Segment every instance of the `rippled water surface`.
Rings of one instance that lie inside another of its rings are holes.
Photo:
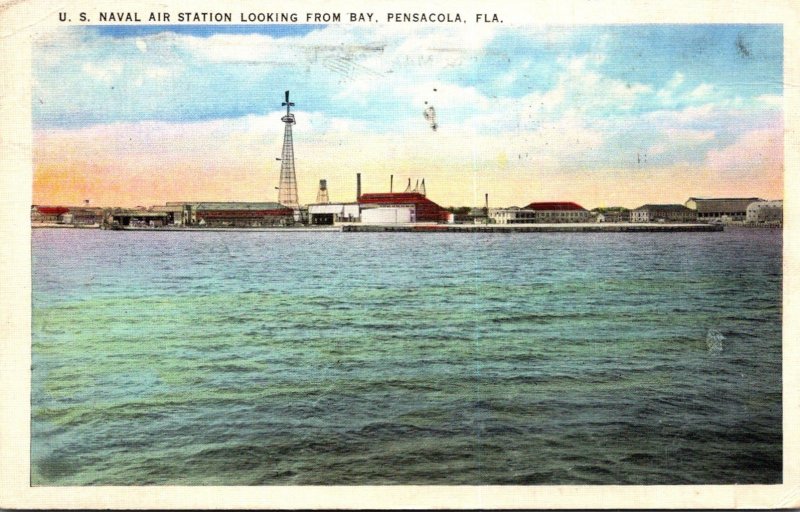
[[[124,232],[40,229],[33,232],[33,285],[32,480],[33,485],[225,484],[230,485],[376,484],[660,484],[773,483],[781,482],[781,234],[779,230],[729,229],[724,233],[510,234]]]

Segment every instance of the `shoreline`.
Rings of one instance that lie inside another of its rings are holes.
[[[128,227],[107,231],[130,232],[182,232],[186,233],[221,232],[306,232],[329,233],[335,232],[366,233],[386,232],[427,233],[555,233],[563,232],[572,233],[642,233],[665,232],[722,232],[726,226],[719,224],[679,223],[671,224],[663,223],[572,223],[550,224],[491,224],[487,225],[459,224],[428,224],[418,223],[393,225],[385,224],[344,224],[335,226],[313,227],[265,227],[261,228],[221,227],[208,228],[188,227]],[[101,229],[96,226],[83,226],[49,224],[45,225],[32,225],[32,229]],[[757,226],[775,228],[776,226]],[[750,226],[732,226],[736,228]]]
[[[430,225],[348,225],[342,226],[344,232],[438,232],[454,233],[609,233],[632,232],[636,233],[651,232],[720,232],[724,230],[724,226],[720,224],[697,224],[603,223],[564,223],[560,224],[528,224],[444,225],[440,224]]]

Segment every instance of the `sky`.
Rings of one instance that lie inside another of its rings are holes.
[[[429,198],[444,206],[481,205],[487,192],[492,206],[523,206],[534,201],[576,201],[587,208],[685,202],[689,197],[783,197],[783,34],[781,25],[692,25],[518,26],[506,25],[272,25],[72,26],[42,36],[34,45],[32,84],[34,144],[34,204],[118,206],[148,206],[173,201],[276,201],[283,139],[284,90],[290,90],[296,118],[293,133],[300,203],[314,203],[320,179],[327,179],[331,201],[355,201],[355,174],[362,173],[362,192],[387,192],[392,174],[396,192],[424,177]]]

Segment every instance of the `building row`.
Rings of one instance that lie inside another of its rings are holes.
[[[562,202],[532,203],[523,208],[496,208],[488,210],[488,217],[491,223],[504,224],[580,222],[684,223],[691,222],[733,224],[782,224],[783,214],[783,201],[768,201],[758,198],[725,198],[715,199],[691,198],[684,204],[646,204],[631,210],[622,207],[600,208],[589,211],[574,202]]]
[[[783,218],[783,201],[770,201],[755,197],[749,198],[697,198],[693,197],[688,199],[684,205],[646,205],[630,211],[630,222],[690,222],[732,224],[782,224]]]
[[[31,212],[31,221],[35,224],[50,224],[103,227],[154,227],[175,226],[240,227],[271,227],[288,226],[297,222],[295,210],[274,202],[169,202],[162,206],[127,208],[100,208],[53,206],[33,206]]]
[[[496,208],[472,208],[468,214],[457,215],[427,198],[424,192],[360,193],[360,179],[356,201],[340,203],[324,202],[293,209],[276,202],[169,202],[162,206],[127,208],[113,208],[49,206],[34,206],[31,211],[32,223],[114,227],[153,227],[176,226],[209,227],[284,227],[299,224],[307,224],[320,226],[357,222],[373,224],[438,223],[482,223],[507,224],[614,222],[650,223],[736,223],[756,225],[781,225],[783,217],[783,201],[767,201],[757,198],[731,198],[713,199],[691,198],[684,204],[646,204],[631,210],[619,207],[599,208],[590,211],[575,202],[533,202],[524,207]]]

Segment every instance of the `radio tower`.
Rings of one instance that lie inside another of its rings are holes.
[[[297,187],[294,160],[292,133],[291,125],[295,123],[294,114],[290,113],[290,107],[296,105],[289,101],[289,91],[285,91],[285,101],[281,104],[287,108],[286,115],[281,118],[285,125],[284,140],[282,152],[280,179],[279,183],[278,202],[285,206],[293,208],[299,208]]]

